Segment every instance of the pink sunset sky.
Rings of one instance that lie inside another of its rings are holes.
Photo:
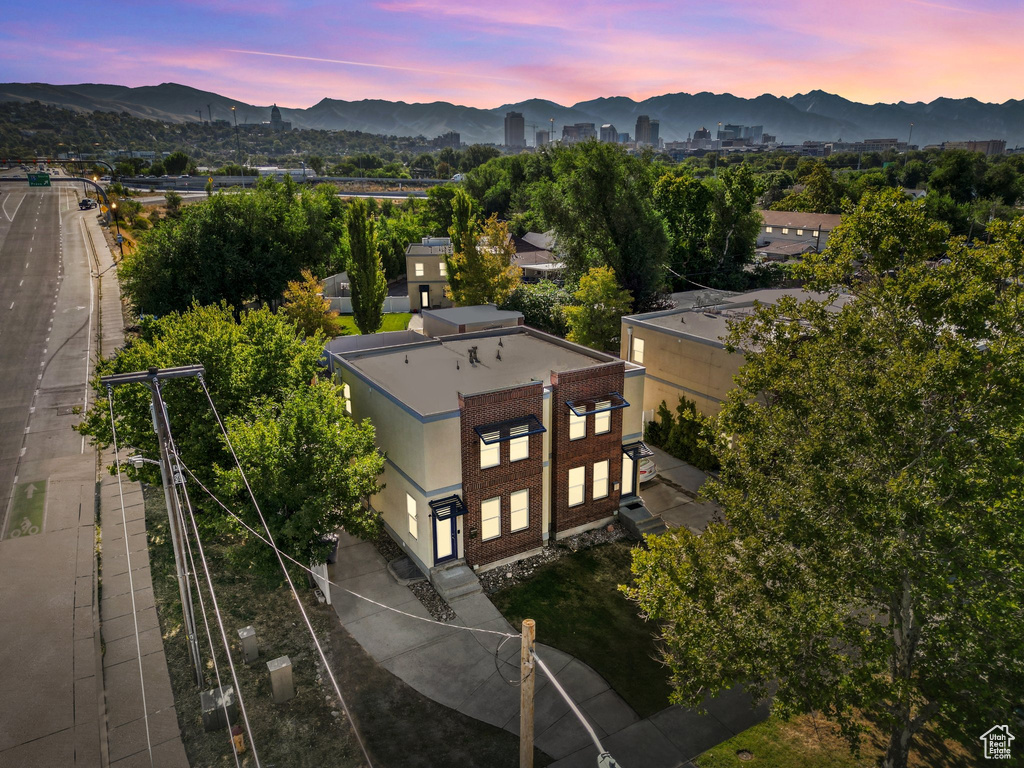
[[[308,107],[323,98],[452,102],[490,108],[535,97],[567,104],[602,96],[628,96],[638,100],[665,93],[709,91],[751,97],[766,93],[785,96],[820,88],[860,102],[928,101],[941,96],[997,102],[1024,97],[1024,12],[1018,0],[851,0],[847,2],[723,0],[716,2],[589,2],[577,0],[501,2],[450,0],[166,0],[108,0],[86,4],[64,0],[6,0],[0,30],[0,82],[97,83],[137,86],[176,82],[256,104]]]

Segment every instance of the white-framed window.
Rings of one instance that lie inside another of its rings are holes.
[[[529,436],[525,434],[530,430],[528,425],[514,426],[510,431],[512,438],[509,442],[510,462],[513,462],[529,458]]]
[[[528,528],[529,524],[529,490],[523,490],[510,493],[510,532],[515,532]]]
[[[783,229],[782,227],[782,234],[787,235],[789,234],[789,229],[788,227],[784,227]]]
[[[814,230],[812,233],[812,236],[816,238],[819,236],[819,232],[818,230]]]
[[[407,493],[407,506],[408,526],[409,532],[414,538],[418,539],[418,530],[417,507],[415,499],[411,495]]]
[[[343,386],[343,397],[345,401],[345,408],[346,412],[350,414],[352,413],[351,400],[351,394],[350,387],[346,382]]]
[[[640,364],[643,364],[644,360],[644,340],[635,336],[633,339],[633,362]]]
[[[594,463],[593,472],[593,498],[597,499],[608,497],[608,487],[609,459]]]
[[[569,436],[570,440],[578,440],[586,437],[586,416],[577,416],[570,408],[569,415]]]
[[[483,501],[481,505],[481,539],[485,541],[499,537],[501,533],[501,497],[495,497]]]
[[[447,266],[445,261],[443,258],[439,260],[439,272],[440,276],[446,278],[447,276]]]
[[[798,236],[802,236],[804,234],[804,230],[802,229],[797,229],[796,233]]]
[[[772,233],[773,231],[773,227],[771,226],[766,226],[765,228],[765,232],[768,233]]]
[[[585,498],[585,466],[580,466],[569,470],[568,477],[568,506],[572,507],[582,504]]]
[[[611,428],[611,401],[600,401],[595,403],[595,409],[599,411],[594,414],[594,430],[595,434],[602,434],[610,432]]]
[[[421,262],[414,262],[414,277],[424,277],[424,264]]]
[[[489,444],[483,440],[496,440],[500,437],[498,432],[491,432],[483,435],[480,444],[481,469],[496,466],[500,464],[500,443],[496,442]]]

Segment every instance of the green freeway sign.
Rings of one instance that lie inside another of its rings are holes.
[[[27,175],[30,188],[31,187],[51,187],[50,175],[46,173],[29,173]]]

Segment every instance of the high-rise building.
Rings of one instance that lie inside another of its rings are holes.
[[[600,139],[602,142],[617,143],[618,139],[618,133],[614,125],[610,124],[605,124],[601,126],[600,133]]]
[[[525,134],[525,121],[522,113],[512,111],[507,113],[504,120],[505,142],[505,146],[510,147],[526,147]]]
[[[449,131],[431,140],[431,146],[438,148],[442,148],[449,147],[453,149],[459,149],[461,146],[461,137],[459,132]]]
[[[546,145],[550,142],[550,135],[549,131],[545,130],[540,130],[536,132],[535,138],[536,146],[538,147]]]
[[[626,144],[630,143],[631,139],[629,132],[623,132],[618,134],[618,143],[622,144]]]
[[[579,141],[584,141],[593,138],[597,138],[598,134],[594,123],[577,123],[573,126],[577,129],[577,137]]]
[[[562,141],[565,143],[572,143],[579,140],[579,129],[577,125],[564,125],[562,131]]]
[[[650,144],[651,134],[651,122],[648,115],[640,115],[637,119],[635,129],[635,140],[637,144]]]
[[[650,144],[656,148],[660,147],[660,121],[656,119],[650,121]]]

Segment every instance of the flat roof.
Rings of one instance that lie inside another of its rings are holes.
[[[692,339],[717,346],[724,346],[724,340],[729,332],[728,321],[741,319],[750,315],[755,311],[755,303],[771,306],[787,295],[800,301],[811,299],[818,301],[827,298],[828,294],[805,291],[799,288],[759,290],[736,295],[720,304],[709,306],[655,312],[623,317],[625,323],[651,327],[680,337]],[[850,295],[841,295],[832,306],[837,309],[853,299]]]
[[[789,211],[761,210],[760,212],[765,226],[791,227],[792,228],[830,231],[840,224],[842,218],[840,214],[823,214]]]
[[[516,311],[500,310],[492,304],[424,310],[420,313],[425,317],[432,317],[454,325],[469,325],[477,323],[512,320],[517,320],[523,317],[523,313]]]
[[[536,381],[550,387],[550,373],[604,365],[619,361],[614,357],[602,354],[531,329],[516,327],[477,333],[458,334],[392,348],[342,354],[342,359],[360,374],[419,414],[426,416],[454,411],[459,408],[458,394],[474,394],[503,389]],[[476,346],[479,363],[470,364],[469,349]],[[638,368],[635,364],[626,363],[626,369]]]
[[[412,331],[404,330],[361,335],[357,334],[335,337],[326,343],[326,351],[338,354],[369,349],[383,348],[400,345],[420,342],[425,338],[422,334]]]

